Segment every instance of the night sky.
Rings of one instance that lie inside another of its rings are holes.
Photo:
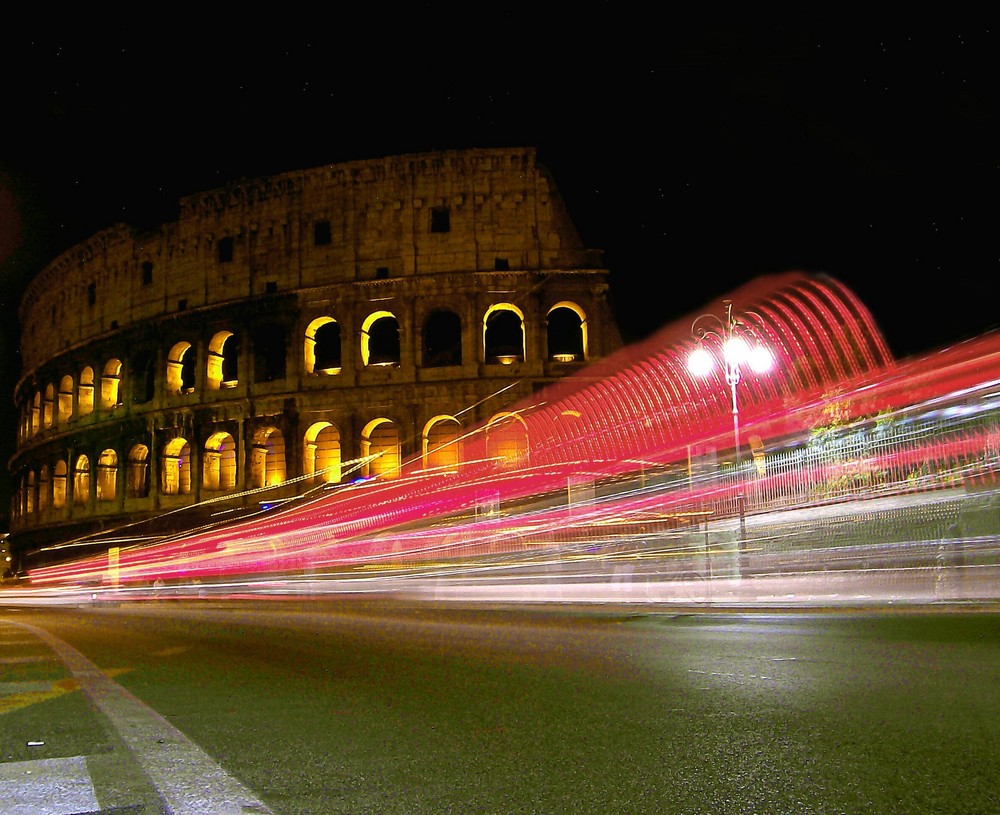
[[[580,5],[563,14],[515,1],[486,12],[446,3],[412,3],[404,18],[360,11],[297,19],[280,31],[263,17],[237,26],[233,16],[147,23],[135,30],[93,24],[87,33],[8,25],[0,51],[4,82],[0,138],[0,307],[3,313],[1,398],[6,404],[19,375],[15,313],[25,282],[62,251],[116,222],[145,227],[176,219],[178,198],[235,180],[392,154],[471,147],[534,146],[554,176],[586,245],[603,250],[612,281],[612,302],[626,340],[635,340],[720,298],[756,275],[796,269],[830,273],[867,303],[896,357],[923,353],[998,326],[994,296],[1000,263],[996,209],[1000,156],[996,80],[1000,75],[998,35],[982,22],[874,25],[833,21],[796,25],[793,20],[695,23],[662,17],[656,6]],[[0,436],[5,461],[13,450],[13,410]]]

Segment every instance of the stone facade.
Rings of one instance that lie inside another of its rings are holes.
[[[618,349],[622,342],[607,300],[609,280],[599,252],[584,248],[552,178],[530,147],[414,154],[334,165],[239,183],[181,199],[179,220],[144,234],[116,224],[59,256],[29,285],[20,308],[23,373],[14,394],[19,413],[18,446],[9,466],[13,482],[12,545],[23,552],[187,507],[241,507],[364,476],[391,477],[402,461],[421,456],[425,467],[448,466],[461,458],[461,433],[502,414],[504,407]]]

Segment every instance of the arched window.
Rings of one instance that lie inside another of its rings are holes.
[[[304,363],[306,372],[327,375],[340,373],[342,369],[342,352],[340,326],[334,319],[328,316],[323,316],[312,321],[306,329],[304,344]]]
[[[41,415],[42,411],[41,404],[41,392],[36,390],[33,400],[31,414],[31,432],[33,436],[41,431]]]
[[[94,371],[89,365],[82,369],[80,376],[78,392],[78,412],[80,416],[88,415],[93,412],[94,406]]]
[[[425,468],[456,467],[462,460],[461,426],[457,419],[451,416],[440,415],[430,420],[425,427],[423,435],[423,462]]]
[[[131,498],[144,498],[148,496],[149,490],[149,448],[143,444],[136,444],[131,449],[128,456],[126,487],[126,495]]]
[[[214,390],[226,388],[235,388],[238,384],[238,343],[233,333],[228,331],[220,331],[210,339],[206,375],[206,388]]]
[[[58,460],[55,465],[53,471],[53,507],[56,509],[62,509],[66,507],[67,471],[67,463],[63,460]]]
[[[550,309],[547,316],[547,343],[548,359],[560,362],[584,361],[587,357],[587,326],[585,314],[577,305],[569,302],[559,302]]]
[[[507,303],[492,305],[486,312],[483,323],[484,339],[484,358],[487,363],[509,364],[523,361],[525,343],[523,313],[514,305]]]
[[[58,424],[63,425],[70,421],[73,415],[73,401],[74,381],[71,375],[66,375],[61,378],[58,397]]]
[[[361,339],[361,351],[362,361],[365,366],[398,366],[400,362],[400,336],[398,320],[388,311],[379,311],[373,313],[366,318],[362,326]]]
[[[195,353],[191,344],[184,340],[175,344],[171,349],[168,355],[166,378],[166,386],[167,392],[172,394],[193,393],[195,385]]]
[[[254,434],[251,455],[251,485],[256,488],[277,485],[285,480],[285,448],[283,436],[280,430],[274,427],[266,427],[260,429]]]
[[[33,514],[36,508],[37,492],[36,475],[34,471],[29,471],[27,478],[26,501],[26,514]]]
[[[216,432],[206,442],[204,451],[203,472],[203,485],[206,490],[215,491],[233,489],[236,485],[236,446],[232,435],[227,432]]]
[[[335,483],[341,480],[341,447],[339,429],[329,422],[321,421],[311,425],[305,433],[304,442],[304,474],[317,476],[315,480],[321,483]]]
[[[85,455],[80,455],[77,460],[74,468],[73,499],[75,505],[84,506],[88,506],[90,499],[90,485],[91,479],[89,458]]]
[[[116,500],[117,494],[118,455],[113,449],[105,449],[98,458],[97,469],[96,497],[98,502],[110,502]]]
[[[55,398],[54,385],[50,383],[46,386],[43,407],[43,425],[45,429],[50,429],[53,425],[55,406]]]
[[[162,491],[164,495],[188,494],[191,490],[191,447],[185,438],[175,438],[168,442],[164,448],[161,476]]]
[[[104,368],[101,384],[101,409],[115,409],[121,405],[121,374],[122,362],[115,358],[108,360]]]
[[[451,311],[443,309],[430,311],[425,321],[422,334],[422,363],[425,368],[462,365],[462,331],[461,320],[458,315]]]
[[[527,462],[528,452],[528,445],[527,428],[523,420],[519,416],[509,413],[504,413],[493,417],[486,426],[487,450],[488,457],[500,459],[505,466],[513,467]]]
[[[399,475],[401,453],[398,429],[394,422],[386,418],[379,418],[368,423],[362,432],[361,451],[364,458],[368,459],[362,468],[362,475],[369,477],[395,477]]]
[[[39,479],[38,500],[38,507],[39,513],[43,513],[47,510],[49,502],[50,491],[49,466],[43,465],[40,469]]]

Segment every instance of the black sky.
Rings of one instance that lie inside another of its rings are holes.
[[[661,8],[623,4],[561,7],[516,2],[493,8],[416,3],[400,18],[385,10],[317,16],[302,11],[279,31],[263,17],[237,30],[233,16],[199,17],[126,28],[92,24],[86,32],[9,25],[0,48],[5,85],[0,110],[0,307],[5,317],[0,349],[10,361],[17,344],[15,313],[24,282],[62,251],[115,222],[147,226],[176,219],[178,198],[238,179],[391,154],[466,147],[535,146],[560,188],[587,246],[603,249],[612,277],[612,300],[626,339],[637,339],[719,297],[754,276],[796,268],[831,274],[862,297],[897,357],[926,352],[998,325],[993,296],[1000,267],[996,210],[1000,162],[996,77],[1000,75],[997,35],[982,22],[874,25],[842,20],[691,23],[661,18]],[[8,363],[0,383],[6,402],[20,371]],[[0,435],[0,446],[12,450],[13,424]]]

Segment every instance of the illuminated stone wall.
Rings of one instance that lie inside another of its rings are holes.
[[[619,348],[622,341],[607,301],[608,275],[599,253],[584,247],[552,179],[532,149],[492,149],[407,155],[321,167],[232,185],[181,199],[179,220],[142,235],[122,224],[106,229],[52,261],[28,287],[21,305],[23,375],[14,394],[19,413],[18,449],[9,466],[13,482],[12,529],[38,541],[68,537],[91,528],[210,500],[247,504],[267,495],[301,492],[319,482],[344,482],[360,475],[391,474],[392,462],[422,454],[428,467],[461,460],[460,432],[499,413],[505,406]]]

